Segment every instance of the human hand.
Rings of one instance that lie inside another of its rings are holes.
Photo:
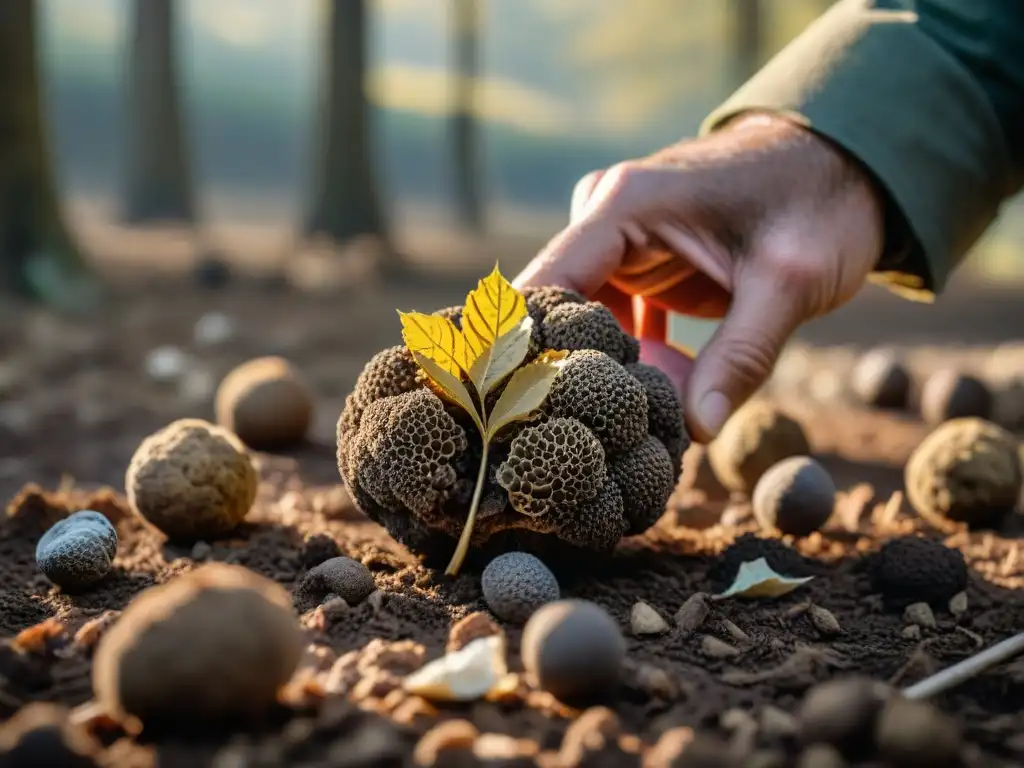
[[[769,376],[786,341],[803,322],[836,309],[855,295],[881,256],[884,234],[882,200],[870,177],[850,157],[824,139],[785,118],[767,115],[741,116],[717,132],[584,177],[574,191],[570,224],[553,238],[514,281],[517,287],[553,284],[571,288],[608,305],[626,328],[641,339],[641,359],[665,370],[681,388],[690,433],[700,442],[713,439],[729,416],[759,388]],[[665,311],[698,317],[723,319],[711,340],[692,361],[665,341]]]

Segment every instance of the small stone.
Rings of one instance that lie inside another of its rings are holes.
[[[188,359],[186,355],[180,348],[168,345],[159,347],[150,351],[145,360],[145,368],[147,375],[159,382],[167,382],[178,378],[183,374],[187,366]]]
[[[334,623],[340,620],[350,609],[349,604],[342,598],[336,595],[330,595],[329,599],[325,599],[321,606],[325,620],[330,623]]]
[[[812,744],[802,751],[796,763],[796,768],[846,768],[847,763],[836,748],[828,744]]]
[[[751,637],[737,625],[729,619],[723,619],[721,622],[722,629],[726,632],[738,643],[742,645],[748,645],[752,643]]]
[[[868,754],[872,748],[875,725],[888,694],[886,686],[867,678],[853,677],[834,679],[813,687],[805,696],[799,708],[797,717],[801,742],[807,746],[817,743],[831,744],[843,754],[853,757]]]
[[[754,514],[760,526],[766,530],[778,530],[785,534],[802,537],[820,529],[832,515],[837,489],[831,476],[819,462],[807,456],[793,456],[774,465],[761,476],[754,490],[752,501]]]
[[[232,339],[235,334],[235,324],[227,314],[214,311],[203,314],[195,324],[193,330],[193,336],[196,343],[202,346],[212,346],[222,344]]]
[[[698,592],[688,598],[677,612],[674,619],[677,627],[684,636],[691,634],[702,626],[710,613],[709,598],[707,593]]]
[[[581,600],[561,600],[542,606],[527,622],[522,635],[521,654],[524,667],[543,689],[560,699],[573,701],[601,695],[617,685],[627,646],[617,623],[605,610],[593,603]]]
[[[666,670],[648,663],[638,663],[632,662],[627,659],[624,663],[624,669],[628,670],[634,687],[651,697],[667,701],[674,701],[681,695],[680,685]]]
[[[523,624],[542,606],[560,600],[560,590],[556,577],[546,565],[535,556],[522,552],[509,552],[493,559],[485,568],[481,577],[481,586],[487,606],[500,618],[513,624]]]
[[[299,594],[313,596],[323,596],[329,593],[333,593],[344,599],[350,606],[358,605],[374,591],[375,586],[372,574],[366,566],[360,562],[348,557],[334,557],[309,570],[299,586]]]
[[[767,705],[761,710],[759,720],[760,730],[764,737],[770,740],[780,740],[787,739],[795,735],[798,730],[798,724],[796,718],[790,713],[771,705]]]
[[[831,638],[837,636],[843,632],[838,621],[832,612],[822,607],[815,605],[811,605],[808,610],[808,616],[813,626],[822,636]]]
[[[247,362],[235,368],[222,381],[216,394],[215,407],[218,423],[236,434],[249,447],[259,450],[273,450],[297,444],[304,439],[312,421],[314,406],[313,394],[301,373],[288,361],[279,357],[262,357]]]
[[[215,390],[215,379],[210,372],[200,367],[189,367],[187,371],[183,374],[179,382],[178,391],[182,399],[189,403],[205,403],[211,398]]]
[[[704,635],[701,641],[701,652],[708,657],[718,659],[731,658],[740,655],[741,651],[735,647],[719,639],[709,635]]]
[[[279,585],[242,567],[215,563],[202,566],[140,593],[101,639],[93,663],[93,683],[96,699],[112,713],[131,715],[146,723],[151,720],[198,723],[242,716],[260,717],[271,707],[302,659],[305,643],[287,592]]]
[[[649,604],[639,600],[633,606],[631,612],[631,629],[634,635],[645,635],[660,634],[668,631],[670,627],[663,617]]]
[[[460,650],[475,640],[494,635],[504,635],[503,631],[491,618],[488,614],[479,611],[469,614],[453,624],[449,632],[449,636],[446,648],[446,653],[451,653]]]
[[[941,768],[957,765],[962,741],[961,729],[957,721],[942,712],[928,702],[911,700],[896,695],[888,701],[883,709],[875,730],[875,738],[879,751],[889,764],[907,768]]]
[[[967,612],[969,606],[968,595],[964,590],[955,595],[950,599],[948,607],[950,612],[954,617],[959,618]]]
[[[908,624],[915,624],[921,627],[929,629],[935,629],[937,625],[934,614],[928,603],[923,602],[919,602],[908,605],[904,612],[904,621]]]
[[[118,548],[118,537],[115,528],[105,516],[94,510],[83,510],[72,514],[51,526],[38,541],[35,553],[37,564],[42,572],[54,583],[69,591],[82,590],[96,583],[109,572]]]
[[[204,561],[212,555],[212,547],[208,542],[201,540],[194,544],[191,550],[190,556],[193,561],[200,562]]]
[[[917,641],[921,639],[921,629],[919,625],[915,624],[910,624],[903,627],[900,633],[904,639]]]

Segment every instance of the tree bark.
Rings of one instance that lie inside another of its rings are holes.
[[[374,152],[370,108],[366,93],[369,17],[366,0],[327,0],[326,36],[314,160],[312,200],[303,225],[306,235],[324,235],[340,243],[365,235],[376,236],[386,241],[387,228],[379,196],[378,182],[374,167]],[[388,256],[395,258],[389,247]]]
[[[733,0],[732,5],[733,12],[734,46],[733,56],[736,69],[736,78],[738,82],[744,82],[757,72],[760,67],[763,47],[762,26],[762,0]]]
[[[131,37],[127,82],[126,117],[126,164],[120,216],[125,223],[136,224],[164,221],[194,222],[196,215],[178,76],[175,65],[175,29],[174,0],[131,0]]]
[[[461,224],[472,231],[479,232],[485,228],[482,176],[482,166],[475,110],[478,88],[480,35],[479,0],[453,0],[452,19],[453,75],[453,99],[450,127],[453,146],[453,163],[456,215]]]
[[[46,272],[45,280],[56,271],[86,272],[84,261],[70,235],[61,212],[52,165],[48,138],[45,130],[37,53],[36,0],[3,0],[0,4],[0,289],[13,289],[20,292],[36,289],[28,283],[28,269]]]

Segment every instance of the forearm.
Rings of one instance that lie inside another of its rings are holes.
[[[1021,186],[1024,124],[1020,109],[1024,101],[1024,44],[1012,45],[1024,32],[1024,3],[997,3],[993,0],[923,0],[915,4],[918,14],[892,10],[910,3],[842,0],[709,117],[702,130],[715,130],[737,115],[752,110],[781,111],[844,148],[871,172],[890,205],[890,223],[906,227],[906,247],[894,263],[880,265],[892,285],[917,288],[922,299],[941,289],[950,272],[997,215],[1002,202]],[[985,15],[999,11],[999,20]],[[889,232],[898,241],[900,232]]]

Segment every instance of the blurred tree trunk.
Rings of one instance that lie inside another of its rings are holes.
[[[86,299],[85,293],[70,294],[71,287],[84,288],[91,280],[83,258],[72,239],[61,212],[44,120],[37,52],[36,0],[1,0],[0,5],[0,289],[11,289],[68,305],[77,298]]]
[[[379,196],[378,183],[374,167],[374,151],[370,107],[366,93],[369,15],[367,0],[327,0],[328,9],[317,129],[319,133],[314,154],[313,196],[304,227],[307,235],[325,235],[340,244],[367,235],[386,241],[387,228]],[[384,248],[388,260],[398,259],[391,248]]]
[[[123,222],[134,224],[158,221],[195,221],[195,208],[181,103],[179,82],[175,65],[175,0],[131,0],[131,40],[128,61],[126,164],[121,213]]]
[[[734,65],[736,69],[736,80],[743,83],[760,69],[763,50],[763,15],[762,0],[732,0],[733,24]]]
[[[478,127],[474,116],[478,89],[480,38],[479,0],[453,0],[452,17],[453,78],[454,88],[450,129],[453,146],[453,161],[456,213],[460,224],[475,232],[484,230],[483,189]]]

